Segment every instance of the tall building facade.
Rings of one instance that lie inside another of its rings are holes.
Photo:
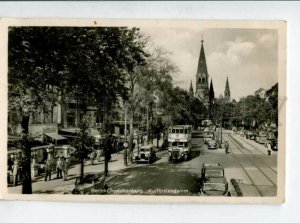
[[[196,78],[196,91],[195,93],[198,98],[202,101],[206,108],[210,107],[209,106],[209,85],[208,81],[209,77],[207,69],[207,67],[205,55],[203,43],[204,42],[202,38],[201,43],[201,47],[200,54],[199,58],[197,71]]]

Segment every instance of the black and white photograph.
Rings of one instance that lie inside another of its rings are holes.
[[[69,20],[8,20],[1,23],[1,35],[7,43],[4,47],[7,53],[1,64],[5,66],[7,89],[7,149],[2,154],[1,173],[6,181],[1,183],[1,194],[6,199],[69,200],[124,201],[180,202],[283,203],[285,198],[285,140],[286,60],[286,23],[282,21],[231,21],[161,20]]]

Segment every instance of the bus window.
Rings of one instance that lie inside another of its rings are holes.
[[[188,132],[188,129],[185,129],[185,134],[189,133]]]
[[[184,144],[186,143],[180,142],[178,142],[178,147],[184,147]]]
[[[175,133],[176,129],[172,129],[172,133]]]
[[[183,133],[183,129],[180,129],[180,133],[182,134]]]
[[[172,142],[172,146],[177,146],[177,142]]]
[[[176,129],[176,133],[179,133],[179,129]]]

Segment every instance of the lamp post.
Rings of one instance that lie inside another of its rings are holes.
[[[222,117],[221,115],[220,126],[220,143],[219,148],[222,148]]]
[[[124,147],[124,165],[127,166],[127,153],[128,143],[126,139],[123,145]]]

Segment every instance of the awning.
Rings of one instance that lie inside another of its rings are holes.
[[[8,141],[18,141],[22,139],[20,136],[16,136],[8,135]]]
[[[76,133],[80,131],[80,129],[78,128],[62,128],[64,129],[59,129],[59,131],[61,131],[71,133]]]
[[[52,138],[56,140],[63,140],[68,139],[56,133],[44,133],[45,135]]]

